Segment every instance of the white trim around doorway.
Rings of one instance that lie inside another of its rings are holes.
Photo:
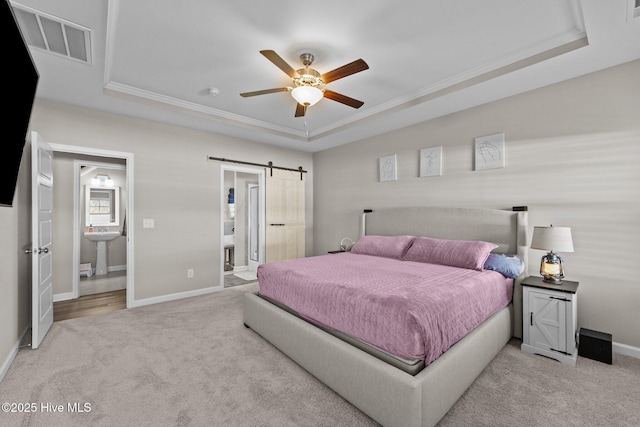
[[[127,261],[127,276],[126,307],[130,308],[135,306],[134,293],[134,229],[133,224],[135,224],[134,205],[134,153],[116,151],[69,145],[53,143],[49,144],[54,153],[59,152],[92,156],[98,157],[125,159],[127,202],[126,235]],[[74,262],[73,273],[74,277],[79,278],[79,261],[75,263],[75,259],[79,260],[79,254],[74,253]],[[79,224],[75,224],[73,232],[73,236],[74,242],[79,242],[80,236]],[[74,217],[74,223],[79,220]],[[77,284],[74,289],[77,293]]]

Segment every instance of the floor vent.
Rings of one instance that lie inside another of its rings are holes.
[[[23,34],[28,45],[57,55],[91,64],[91,31],[86,28],[36,10],[13,4],[13,9]]]

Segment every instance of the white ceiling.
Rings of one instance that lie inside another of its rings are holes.
[[[92,64],[83,63],[31,48],[40,76],[37,97],[310,152],[319,151],[640,58],[640,18],[633,18],[635,0],[415,0],[409,1],[377,0],[325,1],[315,4],[278,0],[270,1],[248,0],[222,1],[200,0],[12,0],[13,6],[24,6],[90,29]],[[362,57],[371,68],[328,84],[326,88],[365,102],[358,110],[325,98],[308,109],[305,118],[294,118],[295,102],[287,91],[243,99],[238,93],[291,85],[291,78],[260,54],[259,50],[274,50],[295,69],[301,68],[299,54],[309,51],[316,57],[312,67],[323,73]],[[209,86],[220,89],[217,97],[203,94]]]

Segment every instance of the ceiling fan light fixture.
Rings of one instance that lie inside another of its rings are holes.
[[[312,86],[296,86],[291,92],[292,97],[301,105],[306,106],[311,106],[315,104],[323,98],[323,91],[316,87]]]
[[[294,87],[281,87],[250,92],[240,93],[241,97],[247,97],[289,91],[297,103],[294,117],[304,117],[308,106],[314,105],[323,98],[327,98],[353,108],[359,108],[365,103],[330,90],[325,90],[326,84],[365,70],[369,68],[365,61],[360,59],[344,65],[326,73],[322,74],[310,67],[315,57],[309,53],[304,53],[299,56],[304,68],[295,70],[281,57],[274,50],[261,50],[260,53],[292,79]]]

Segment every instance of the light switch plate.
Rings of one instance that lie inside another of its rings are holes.
[[[155,227],[154,223],[154,219],[143,219],[143,228],[153,228]]]

